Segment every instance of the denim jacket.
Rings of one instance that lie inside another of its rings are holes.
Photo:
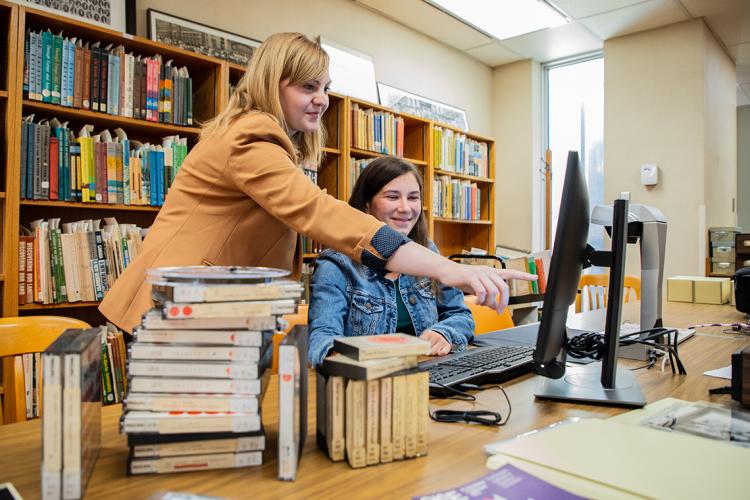
[[[396,281],[387,279],[383,274],[356,263],[341,253],[328,249],[318,256],[312,282],[308,322],[309,328],[309,360],[314,365],[319,365],[332,347],[335,336],[347,336],[370,335],[395,332],[397,323],[396,285],[400,286],[402,296],[417,335],[429,329],[439,332],[453,345],[453,350],[464,350],[473,337],[474,323],[471,313],[464,303],[463,294],[458,288],[441,286],[440,300],[436,300],[430,279],[403,275]],[[430,243],[431,250],[437,252],[436,246]]]

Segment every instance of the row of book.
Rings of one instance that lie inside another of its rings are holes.
[[[513,269],[529,273],[537,276],[537,280],[531,282],[520,280],[510,280],[509,286],[511,296],[519,296],[531,294],[544,294],[546,289],[551,259],[551,250],[546,250],[532,254],[518,257],[503,259],[505,264],[506,269]]]
[[[353,102],[351,111],[352,117],[352,140],[351,144],[353,147],[390,155],[404,156],[404,121],[402,117],[397,117],[393,113],[385,111],[377,111],[371,108],[363,109]]]
[[[23,89],[25,98],[53,104],[157,122],[185,125],[193,125],[192,110],[193,103],[192,80],[186,67],[176,68],[170,59],[163,63],[161,55],[157,54],[149,57],[127,53],[122,45],[105,45],[101,42],[90,42],[74,37],[64,37],[61,32],[55,35],[49,30],[35,32],[30,30],[26,32]]]
[[[43,374],[43,393],[41,487],[42,498],[63,498],[67,499],[82,498],[99,452],[101,437],[101,338],[106,335],[106,327],[82,330],[69,329],[62,333],[42,354]]]
[[[101,300],[127,266],[140,252],[145,231],[134,224],[118,224],[115,218],[105,218],[103,226],[100,219],[90,219],[73,222],[61,223],[59,218],[33,220],[28,228],[21,226],[19,241],[19,304],[38,302],[43,304],[84,302]]]
[[[24,387],[25,416],[28,419],[36,418],[42,415],[42,364],[41,353],[29,353],[10,357],[4,361],[11,364],[13,373],[19,374],[23,373]],[[15,403],[15,398],[5,397],[3,403],[7,407],[5,411],[14,414],[18,413],[18,409],[12,407]]]
[[[433,182],[433,215],[444,218],[467,220],[481,220],[481,190],[476,183],[466,180],[457,179],[446,175],[436,176]]]
[[[114,129],[114,137],[108,129],[95,134],[93,125],[83,126],[76,137],[66,121],[62,123],[56,118],[34,122],[34,114],[23,118],[21,130],[21,198],[32,200],[52,200],[116,204],[161,206],[168,190],[188,153],[187,139],[179,136],[168,136],[163,138],[161,144],[150,144],[128,139],[126,132],[120,128]]]
[[[426,455],[428,450],[429,406],[429,373],[416,369],[418,356],[430,353],[430,342],[403,333],[359,337],[335,337],[333,350],[339,354],[327,357],[318,371],[316,380],[317,418],[316,440],[319,447],[333,461],[347,460],[352,469]]]
[[[109,323],[102,333],[101,342],[102,396],[102,403],[106,405],[123,402],[128,389],[128,382],[126,374],[126,367],[127,351],[123,332],[113,326]]]
[[[127,467],[128,474],[159,473],[262,465],[266,439],[261,419],[261,405],[268,381],[266,368],[270,366],[274,331],[279,325],[279,315],[295,311],[301,288],[299,283],[278,277],[273,270],[256,270],[249,268],[220,268],[191,267],[150,270],[148,278],[156,307],[145,315],[140,326],[135,329],[127,366],[129,387],[121,419],[121,431],[127,434],[131,453]],[[284,426],[291,410],[292,420],[306,404],[292,399],[279,414],[279,451],[287,440],[290,429]],[[288,378],[299,393],[300,364],[295,365],[297,376],[281,377],[282,369],[288,369],[279,346],[280,396],[286,393],[280,383]],[[307,337],[296,333],[294,340],[305,341]]]
[[[354,185],[361,174],[364,170],[375,158],[362,159],[358,159],[350,156],[349,161],[349,183],[350,189],[353,189]]]
[[[487,143],[474,140],[461,133],[435,125],[433,129],[434,160],[436,168],[457,173],[481,177],[489,177],[489,149]]]

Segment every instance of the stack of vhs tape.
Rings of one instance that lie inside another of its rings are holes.
[[[273,358],[273,333],[277,329],[280,315],[295,312],[302,290],[300,283],[286,279],[287,271],[265,268],[192,266],[177,268],[157,268],[147,273],[156,307],[145,314],[141,325],[134,330],[134,341],[129,348],[127,369],[129,383],[121,423],[121,431],[128,435],[130,452],[128,474],[161,473],[261,465],[266,438],[261,421],[261,403],[268,379],[265,373]]]
[[[429,415],[429,373],[417,369],[418,356],[430,354],[430,342],[410,335],[397,333],[381,335],[335,338],[333,349],[337,354],[326,358],[318,369],[316,384],[317,445],[333,461],[347,460],[352,468],[357,468],[427,455]]]

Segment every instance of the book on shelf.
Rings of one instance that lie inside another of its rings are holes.
[[[421,338],[401,333],[391,333],[391,334],[356,336],[352,337],[338,336],[334,338],[333,351],[342,354],[359,361],[394,357],[428,355],[430,354],[430,342]]]
[[[144,143],[129,139],[125,130],[118,128],[114,129],[114,135],[106,129],[94,134],[94,125],[83,125],[76,136],[66,122],[60,122],[57,118],[43,119],[35,123],[33,114],[23,118],[21,129],[21,199],[103,203],[112,204],[161,206],[167,191],[183,163],[188,151],[187,138],[176,135],[163,137],[160,144]]]
[[[443,218],[474,221],[482,219],[481,212],[481,201],[482,197],[481,190],[477,183],[464,179],[453,178],[447,175],[436,175],[433,181],[433,215]]]
[[[297,325],[282,340],[278,350],[279,410],[278,462],[278,479],[292,481],[296,479],[298,465],[303,449],[307,431],[307,326]]]
[[[261,465],[263,461],[262,450],[236,453],[211,453],[196,455],[191,455],[160,457],[136,458],[132,456],[128,458],[128,475],[158,473],[186,472],[200,470],[238,468]]]
[[[185,345],[177,344],[173,345],[155,344],[140,342],[136,342],[130,345],[130,361],[138,360],[213,361],[236,362],[246,362],[257,363],[261,361],[262,355],[268,350],[268,346],[231,346],[209,345]]]
[[[158,377],[132,376],[128,381],[131,392],[184,393],[228,394],[254,396],[261,394],[264,386],[263,382],[259,379],[245,380],[172,377]]]
[[[388,111],[375,110],[371,108],[364,109],[354,102],[351,107],[352,138],[351,143],[353,147],[389,155],[404,156],[404,142],[405,124],[403,118]]]
[[[25,98],[71,108],[76,108],[149,121],[189,126],[193,124],[192,113],[193,98],[192,79],[186,66],[173,66],[171,59],[162,64],[162,56],[158,54],[147,57],[127,52],[123,45],[113,43],[103,46],[102,42],[64,36],[63,31],[55,35],[49,30],[35,31],[27,30],[25,38],[23,77],[23,90]]]
[[[483,141],[478,141],[468,137],[464,134],[436,125],[433,129],[433,140],[435,167],[441,170],[467,175],[485,178],[489,177],[489,144]]]
[[[176,361],[132,360],[128,365],[128,372],[131,376],[172,377],[215,378],[228,379],[258,379],[262,372],[260,364],[255,362],[227,362],[217,361],[207,362],[185,361]]]
[[[119,224],[112,218],[104,219],[110,223],[101,227],[100,219],[93,219],[61,223],[59,218],[33,220],[28,230],[21,225],[19,243],[19,255],[25,254],[24,278],[19,274],[19,286],[25,289],[23,303],[37,302],[46,304],[100,300],[129,262],[139,251],[144,233],[139,227],[131,224]]]

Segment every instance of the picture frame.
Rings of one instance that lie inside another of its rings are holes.
[[[462,109],[393,87],[377,81],[378,98],[381,105],[399,112],[410,114],[445,124],[464,131],[469,130],[466,112]]]
[[[36,9],[67,17],[118,31],[135,35],[135,20],[136,0],[14,0],[18,3]]]
[[[260,41],[166,13],[153,9],[147,9],[148,33],[149,39],[201,54],[224,60],[238,65],[247,66],[254,51],[261,43]]]

